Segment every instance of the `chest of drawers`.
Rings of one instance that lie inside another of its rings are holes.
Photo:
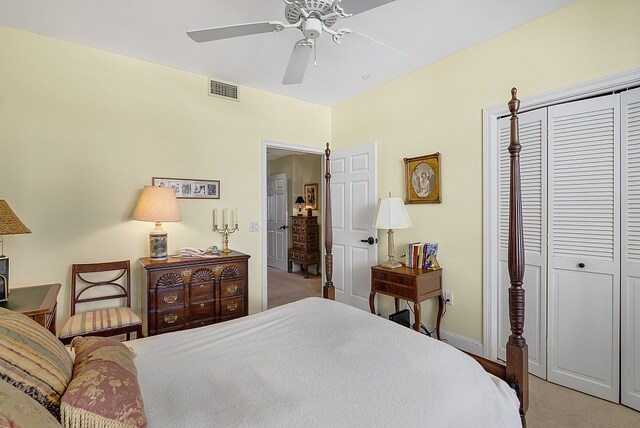
[[[188,259],[171,257],[163,261],[152,261],[148,258],[140,259],[143,270],[142,312],[143,320],[143,331],[145,335],[154,335],[162,333],[207,325],[248,315],[248,260],[250,256],[235,251],[228,254],[213,258],[200,258]]]
[[[316,264],[316,274],[319,275],[320,269],[319,234],[317,220],[316,216],[291,216],[292,240],[292,244],[288,254],[288,272],[292,272],[292,261],[301,264],[305,277],[308,278],[308,266]]]

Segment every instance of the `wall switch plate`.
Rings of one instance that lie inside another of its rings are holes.
[[[252,232],[258,232],[259,230],[259,223],[256,221],[251,221],[249,225],[249,231]]]
[[[453,305],[453,293],[449,291],[445,291],[444,293],[444,297],[446,304]]]

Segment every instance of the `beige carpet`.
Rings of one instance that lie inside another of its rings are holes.
[[[530,376],[530,404],[526,419],[528,428],[571,428],[575,427],[586,428],[613,428],[640,427],[640,413],[624,406],[587,395],[540,379],[534,376]]]
[[[268,308],[272,308],[303,299],[307,297],[321,297],[321,276],[315,276],[312,272],[306,280],[302,272],[294,272],[290,273],[273,268],[268,267],[267,275],[268,289],[267,293],[268,301]]]

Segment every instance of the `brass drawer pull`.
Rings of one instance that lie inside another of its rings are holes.
[[[231,284],[233,285],[228,285],[226,289],[228,293],[235,293],[238,289],[238,288],[237,284]]]
[[[178,297],[177,293],[173,293],[164,297],[163,299],[165,303],[171,304],[176,302]]]
[[[200,284],[200,288],[204,288],[205,285],[204,284]]]
[[[192,270],[190,269],[184,269],[183,271],[182,269],[181,275],[184,277],[190,276],[192,274]]]
[[[164,316],[164,321],[169,324],[172,324],[176,322],[178,318],[179,317],[175,314],[169,314]]]
[[[238,303],[236,302],[232,302],[234,303],[227,304],[227,309],[230,311],[235,311],[238,307]]]
[[[200,308],[204,308],[205,306],[204,302],[203,304],[202,302],[200,305]]]

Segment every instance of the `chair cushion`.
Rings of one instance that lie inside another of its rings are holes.
[[[104,337],[76,337],[72,342],[76,356],[72,379],[61,401],[61,417],[63,426],[71,428],[81,427],[94,428],[147,427],[147,422],[142,397],[137,378],[137,371],[134,364],[132,351],[123,344],[112,338]]]
[[[60,334],[60,338],[65,338],[95,333],[122,327],[133,326],[141,324],[141,320],[139,316],[128,307],[118,307],[116,308],[104,309],[77,314],[71,317],[64,326]]]
[[[34,399],[48,410],[58,419],[60,400],[71,379],[73,366],[73,361],[69,353],[62,343],[48,330],[33,320],[19,313],[0,308],[0,380],[4,380]]]
[[[14,387],[6,382],[0,382],[0,427],[23,428],[31,428],[35,427],[42,428],[61,428],[60,423],[43,406]]]

